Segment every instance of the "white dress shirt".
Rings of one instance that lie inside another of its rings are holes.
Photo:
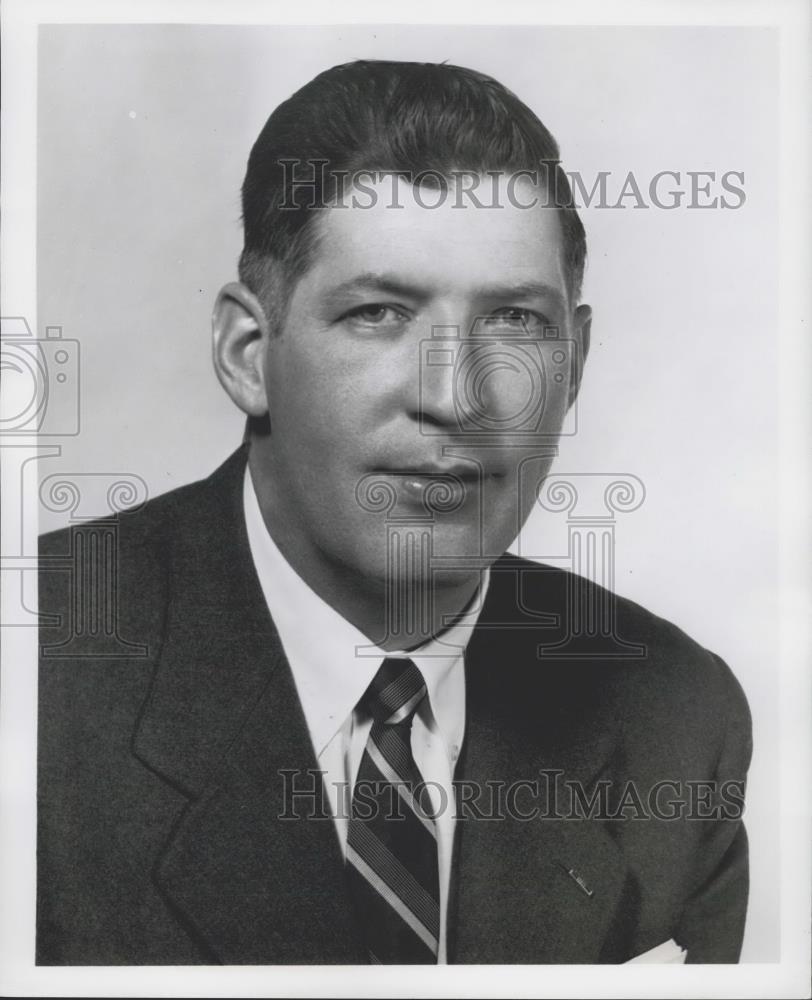
[[[489,583],[489,570],[484,571],[481,586],[468,611],[444,634],[409,652],[387,652],[370,643],[364,635],[317,595],[287,562],[266,529],[248,467],[245,471],[243,496],[246,525],[251,553],[268,608],[278,631],[291,670],[330,803],[341,848],[345,852],[351,794],[372,723],[355,709],[385,657],[408,656],[420,669],[428,691],[416,714],[412,728],[412,752],[422,777],[427,782],[437,816],[438,863],[440,890],[440,933],[438,962],[446,962],[446,921],[455,819],[453,777],[464,735],[465,723],[464,651],[478,617]]]

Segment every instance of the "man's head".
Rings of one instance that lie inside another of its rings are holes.
[[[331,68],[317,76],[274,110],[252,148],[242,191],[244,245],[239,268],[240,278],[273,312],[312,262],[318,243],[319,206],[329,204],[354,177],[367,172],[398,173],[428,185],[462,172],[482,179],[467,198],[487,202],[490,190],[489,173],[534,172],[539,178],[546,202],[558,206],[569,291],[573,302],[579,297],[586,254],[584,229],[573,205],[570,184],[560,164],[557,142],[534,113],[498,81],[474,70],[450,65],[377,61],[359,61]]]
[[[225,389],[252,421],[251,472],[267,524],[284,553],[310,584],[332,577],[350,587],[379,587],[397,573],[391,550],[391,524],[431,527],[431,556],[415,570],[441,588],[459,586],[510,545],[531,507],[538,480],[549,467],[568,407],[575,398],[588,341],[589,308],[578,304],[585,252],[584,235],[552,137],[532,112],[497,82],[479,73],[446,65],[358,62],[323,73],[274,111],[252,150],[243,190],[245,246],[240,262],[241,283],[225,286],[214,311],[215,365]]]

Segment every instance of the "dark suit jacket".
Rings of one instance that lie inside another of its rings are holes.
[[[240,499],[245,456],[241,449],[208,479],[154,499],[136,513],[43,537],[39,610],[57,623],[41,629],[37,953],[39,964],[358,963],[366,961],[345,888],[340,847],[331,820],[285,819],[283,769],[318,769],[291,674],[251,562]],[[744,695],[727,666],[673,626],[628,601],[616,599],[617,635],[646,649],[645,657],[606,657],[596,639],[581,658],[564,658],[549,649],[565,636],[573,581],[595,599],[609,595],[564,572],[506,556],[494,564],[489,595],[466,654],[467,733],[455,776],[466,786],[464,817],[457,822],[448,929],[448,961],[460,963],[618,963],[674,937],[693,962],[735,962],[739,955],[747,897],[747,846],[739,818],[702,818],[737,797],[724,782],[743,782],[750,757],[750,720]],[[671,780],[660,801],[683,800],[683,814],[674,819],[642,818],[636,804],[615,819],[605,808],[589,816],[589,796],[603,788],[611,810],[629,802],[629,780],[645,806],[656,783]],[[584,809],[573,808],[572,793],[550,803],[551,770],[583,789]],[[534,785],[515,786],[513,807],[501,793],[520,780]],[[715,783],[689,794],[687,781]]]

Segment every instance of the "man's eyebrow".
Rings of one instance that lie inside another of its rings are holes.
[[[412,284],[390,273],[363,272],[341,283],[330,290],[331,297],[353,292],[374,292],[410,298],[419,302],[427,301],[432,296],[432,290]],[[481,301],[494,301],[507,302],[525,299],[540,298],[551,300],[556,307],[564,310],[568,302],[565,293],[558,287],[545,282],[535,282],[478,287],[475,296]]]
[[[431,297],[431,291],[409,283],[392,274],[372,272],[363,272],[349,279],[330,289],[330,294],[335,296],[350,292],[360,292],[369,291],[406,297],[423,302]]]
[[[565,294],[559,287],[543,282],[529,282],[515,285],[503,285],[479,288],[478,297],[483,300],[494,300],[503,301],[541,298],[552,300],[555,305],[563,310],[568,302]]]

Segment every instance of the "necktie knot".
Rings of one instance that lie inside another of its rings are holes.
[[[406,723],[410,725],[420,703],[427,693],[425,682],[419,668],[408,658],[386,658],[373,679],[367,691],[367,705],[374,721],[379,724],[393,725]]]

